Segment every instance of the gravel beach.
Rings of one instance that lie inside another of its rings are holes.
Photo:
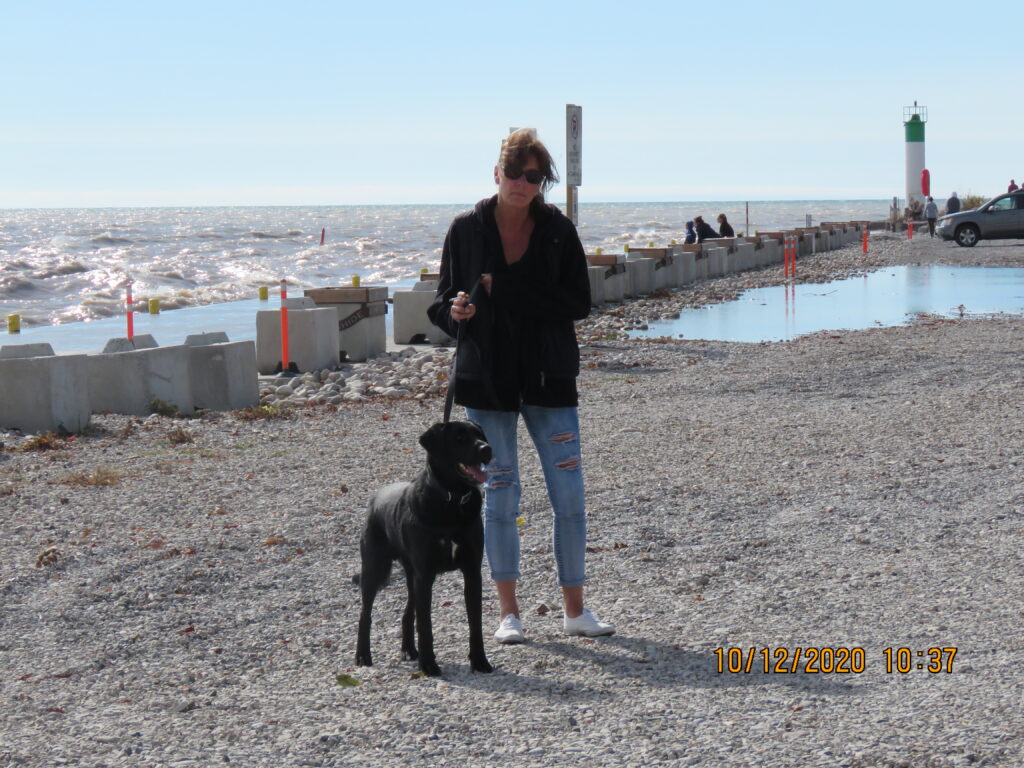
[[[581,420],[589,521],[587,605],[619,628],[615,636],[595,640],[563,637],[543,480],[531,452],[524,449],[522,603],[528,643],[501,647],[490,638],[498,620],[495,594],[485,589],[485,634],[493,675],[470,673],[461,577],[448,573],[434,587],[434,627],[442,679],[421,677],[399,654],[399,625],[405,590],[401,576],[376,601],[372,639],[376,667],[354,667],[359,537],[367,500],[378,485],[412,478],[425,460],[416,438],[441,415],[440,383],[451,350],[416,351],[340,372],[350,387],[316,399],[323,375],[293,396],[266,385],[261,419],[234,412],[189,419],[98,415],[86,435],[48,441],[0,431],[0,766],[545,766],[723,766],[893,768],[1024,765],[1024,419],[1021,415],[1024,318],[1008,316],[919,319],[913,326],[819,333],[780,343],[624,339],[623,329],[692,306],[731,298],[744,288],[781,283],[781,264],[596,313],[582,324]],[[970,250],[933,240],[875,233],[867,256],[858,245],[800,260],[799,280],[816,282],[893,264],[1024,265],[1024,243],[982,243]],[[849,672],[815,672],[845,658]]]

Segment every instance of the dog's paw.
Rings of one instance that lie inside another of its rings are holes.
[[[402,655],[403,659],[409,661],[413,661],[418,660],[419,654],[415,647],[407,647],[402,649]]]
[[[425,661],[421,659],[419,665],[420,670],[426,675],[433,677],[441,676],[441,669],[435,661]]]
[[[493,667],[486,658],[481,657],[477,659],[471,659],[471,669],[476,672],[487,673],[493,672]]]
[[[371,655],[369,653],[363,654],[358,652],[355,659],[356,666],[363,666],[368,667],[373,666],[372,661]]]

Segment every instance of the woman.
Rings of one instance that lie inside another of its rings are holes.
[[[735,237],[735,232],[728,222],[725,213],[720,213],[717,218],[717,221],[719,225],[719,232],[721,237],[728,238]]]
[[[485,489],[485,547],[500,606],[500,624],[494,638],[501,643],[520,643],[525,640],[516,592],[520,555],[518,525],[520,495],[516,433],[521,414],[538,452],[554,514],[553,547],[564,604],[564,633],[594,637],[612,634],[615,628],[584,608],[586,526],[579,438],[577,378],[579,371],[579,352],[573,321],[587,317],[590,307],[588,267],[575,226],[555,207],[544,204],[542,193],[557,181],[552,159],[532,129],[519,129],[505,139],[494,172],[497,194],[454,220],[444,242],[438,291],[428,313],[432,322],[453,337],[462,323],[466,324],[458,348],[454,386],[455,402],[465,406],[468,417],[481,425],[494,452]]]
[[[705,222],[701,216],[696,216],[694,219],[697,242],[700,243],[707,239],[717,238],[721,236]]]

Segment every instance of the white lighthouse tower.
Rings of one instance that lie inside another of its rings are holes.
[[[906,198],[908,207],[916,203],[923,206],[926,197],[922,192],[922,177],[926,167],[925,162],[925,124],[927,120],[927,107],[919,106],[915,100],[913,107],[904,107],[905,144],[906,152]]]

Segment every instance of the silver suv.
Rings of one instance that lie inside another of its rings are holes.
[[[938,220],[936,231],[944,240],[955,240],[959,246],[972,247],[981,239],[1024,239],[1024,190],[998,196],[977,208],[945,216]]]

